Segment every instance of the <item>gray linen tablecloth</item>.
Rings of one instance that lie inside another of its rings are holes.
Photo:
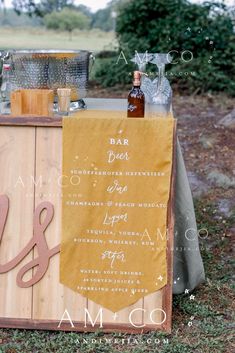
[[[187,288],[190,292],[197,286],[204,281],[205,277],[203,264],[200,253],[196,221],[192,196],[184,162],[180,145],[177,139],[176,154],[176,170],[175,193],[175,202],[174,207],[175,217],[174,254],[173,277],[173,293],[178,294],[183,293]],[[108,99],[86,98],[85,100],[89,110],[114,110],[125,111],[127,108],[127,103],[125,99]]]
[[[192,196],[184,162],[180,145],[177,138],[176,153],[176,173],[174,207],[175,219],[174,242],[174,260],[173,271],[174,275],[173,290],[173,294],[178,294],[183,292],[187,289],[192,290],[205,280],[204,268],[200,253],[196,220]]]

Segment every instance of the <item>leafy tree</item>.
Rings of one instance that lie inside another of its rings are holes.
[[[82,13],[87,16],[87,17],[92,18],[93,15],[90,8],[85,5],[81,4],[77,6],[76,5],[76,10]]]
[[[116,12],[121,3],[122,3],[127,0],[112,0],[107,4],[106,8],[98,10],[97,12],[93,14],[92,25],[93,28],[99,28],[104,31],[110,31],[114,29],[114,21],[115,21],[112,17],[112,12],[114,11]]]
[[[30,16],[34,15],[40,17],[44,17],[45,15],[54,11],[59,11],[65,7],[68,7],[73,5],[74,0],[42,0],[38,2],[39,1],[33,0],[13,0],[12,3],[14,9],[19,15],[23,12],[25,12]]]
[[[28,16],[24,13],[20,16],[17,15],[13,9],[7,9],[7,11],[5,12],[0,10],[0,26],[20,27],[31,27],[40,26],[42,21],[41,18],[31,17]]]
[[[94,28],[98,28],[104,31],[111,31],[113,28],[113,24],[111,16],[111,9],[110,7],[106,7],[108,8],[98,10],[93,16],[92,27]]]
[[[6,12],[5,1],[4,0],[0,0],[0,10],[3,9],[3,13],[5,16]]]
[[[185,49],[192,50],[196,56],[203,51],[208,51],[208,47],[203,39],[206,37],[213,38],[227,27],[223,35],[225,42],[232,31],[232,24],[228,16],[224,14],[225,5],[216,2],[206,3],[202,6],[198,4],[193,4],[186,0],[138,0],[138,2],[134,1],[130,1],[121,7],[117,23],[117,31],[121,46],[128,43],[128,47],[132,50],[142,50],[140,51],[150,50],[159,51],[157,50],[167,51],[173,49]]]
[[[44,18],[44,22],[47,28],[50,29],[58,29],[60,30],[69,32],[71,39],[72,31],[75,29],[88,29],[90,21],[89,18],[82,13],[68,8],[64,8],[62,11],[58,12],[55,11],[50,14],[46,15]]]

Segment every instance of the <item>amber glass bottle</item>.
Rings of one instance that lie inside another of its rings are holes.
[[[140,88],[141,82],[141,72],[137,71],[134,71],[134,77],[132,90],[130,92],[128,96],[128,103],[127,116],[130,117],[144,117],[145,105],[145,98],[144,94]]]

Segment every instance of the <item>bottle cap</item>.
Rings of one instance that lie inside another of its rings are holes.
[[[133,77],[134,75],[133,85],[136,86],[140,86],[141,82],[141,72],[139,71],[134,71]]]

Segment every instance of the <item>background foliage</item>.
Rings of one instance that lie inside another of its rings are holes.
[[[119,8],[119,13],[116,30],[120,47],[128,60],[133,56],[136,50],[140,52],[168,52],[172,50],[177,51],[174,61],[179,63],[168,65],[169,75],[172,82],[177,82],[180,89],[188,88],[190,92],[223,91],[235,96],[235,38],[233,18],[225,5],[217,2],[205,2],[201,5],[193,4],[186,0],[131,0],[123,3]],[[106,86],[111,86],[120,82],[120,75],[126,83],[131,81],[128,75],[131,65],[124,65],[124,60],[117,62],[118,54],[112,57],[97,69],[96,76],[99,82]],[[186,50],[193,52],[193,60],[186,62],[180,58],[180,53]]]
[[[45,15],[54,11],[59,11],[65,7],[67,7],[72,6],[73,2],[73,0],[42,0],[38,1],[30,0],[13,0],[12,3],[15,11],[19,14],[23,12],[25,12],[30,16],[44,17]]]
[[[112,16],[112,11],[115,10],[117,4],[124,0],[110,0],[106,8],[98,10],[94,13],[91,12],[90,8],[82,4],[76,5],[73,0],[42,0],[38,1],[32,0],[13,0],[13,6],[16,13],[20,15],[27,13],[31,17],[36,18],[42,18],[47,15],[53,12],[59,12],[65,8],[69,8],[81,12],[90,19],[90,28],[98,28],[104,31],[110,31],[114,29],[114,22]],[[11,25],[14,26],[14,21],[12,21]]]
[[[60,11],[54,11],[48,14],[44,17],[44,22],[47,28],[50,29],[58,29],[62,31],[66,31],[71,33],[74,29],[82,29],[80,30],[88,29],[90,20],[89,19],[86,15],[81,12],[77,11],[68,8],[64,8]]]
[[[130,74],[136,67],[130,60],[136,52],[165,52],[174,51],[174,64],[167,65],[167,75],[172,84],[177,87],[180,92],[187,90],[187,93],[219,92],[223,91],[235,97],[235,84],[234,80],[235,74],[235,7],[228,9],[223,1],[206,1],[202,4],[193,4],[187,0],[111,0],[106,7],[94,13],[85,5],[78,5],[72,0],[13,0],[15,11],[20,15],[17,20],[12,10],[0,11],[0,26],[7,25],[12,27],[21,25],[36,26],[41,26],[45,25],[49,28],[57,30],[65,30],[71,33],[75,29],[92,29],[96,28],[106,31],[116,30],[118,45],[108,48],[113,50],[108,53],[99,53],[97,62],[92,78],[105,87],[109,87],[119,84],[131,84]],[[152,65],[147,65],[148,73],[156,76],[156,67]],[[187,56],[183,54],[186,50],[192,52],[193,59],[187,62]],[[125,58],[118,60],[119,54],[123,51]],[[32,17],[26,21],[26,14]],[[117,18],[112,17],[115,10]]]

